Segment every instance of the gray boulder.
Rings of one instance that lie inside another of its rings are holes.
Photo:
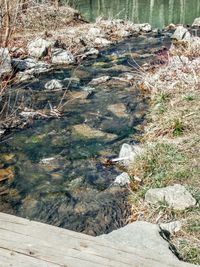
[[[63,49],[57,48],[59,49],[54,49],[53,53],[52,54],[52,63],[55,64],[71,64],[75,62],[75,58],[74,57],[71,53],[72,52],[67,51]]]
[[[0,79],[3,75],[7,75],[12,72],[11,62],[11,58],[9,54],[9,52],[7,48],[0,48]]]
[[[63,84],[58,80],[54,79],[50,81],[45,84],[45,89],[50,90],[58,89],[62,89],[63,88]]]
[[[123,172],[123,173],[117,176],[114,182],[114,185],[126,186],[126,185],[130,184],[130,176],[125,172]]]
[[[187,29],[182,26],[178,26],[175,31],[173,35],[172,34],[171,39],[179,41],[183,40],[187,41],[190,41],[191,37],[191,35]]]
[[[140,249],[148,254],[150,252],[156,259],[156,256],[162,256],[166,258],[166,262],[170,262],[174,263],[174,261],[178,261],[174,254],[170,251],[169,247],[169,243],[161,237],[160,233],[161,231],[158,225],[142,221],[139,221],[129,224],[122,228],[114,231],[106,235],[106,234],[100,236],[95,238],[107,240],[111,242],[121,244],[125,246],[133,247],[136,249]]]
[[[53,45],[53,43],[44,39],[40,38],[38,38],[34,40],[30,42],[29,42],[27,47],[29,55],[36,58],[40,58],[47,55],[48,51],[48,48]]]
[[[140,154],[142,151],[142,149],[137,145],[134,146],[124,143],[121,148],[119,155],[119,159],[123,161],[122,162],[125,166],[129,166],[134,160],[136,156]]]
[[[199,17],[195,19],[192,25],[192,26],[196,26],[200,27],[200,17]]]
[[[163,202],[165,201],[169,206],[170,207],[175,209],[176,210],[183,210],[187,208],[193,207],[196,205],[196,201],[192,196],[186,189],[184,186],[177,184],[173,185],[175,186],[170,186],[163,188],[161,188],[151,189],[146,192],[145,197],[146,202],[153,204],[155,204],[159,202]]]

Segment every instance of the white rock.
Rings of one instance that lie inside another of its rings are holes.
[[[58,89],[62,89],[63,88],[63,84],[58,80],[54,79],[52,80],[47,82],[44,87],[46,88],[44,89],[51,90]]]
[[[142,151],[142,150],[138,145],[132,146],[128,144],[124,143],[121,148],[119,155],[119,158],[124,158],[123,163],[125,166],[129,166],[134,160],[136,156],[140,154]]]
[[[110,76],[101,76],[103,77],[95,78],[91,81],[90,82],[89,84],[92,85],[97,85],[103,83],[104,83],[110,79]]]
[[[71,53],[71,52],[61,49],[54,49],[53,53],[52,54],[52,63],[55,64],[70,64],[75,62],[75,58],[74,57]]]
[[[27,119],[28,118],[33,118],[39,115],[37,114],[39,113],[32,111],[24,111],[20,113],[20,117],[21,116]]]
[[[84,53],[84,57],[92,56],[96,56],[95,57],[99,54],[99,50],[95,49],[96,48],[91,48],[90,50]]]
[[[180,221],[172,221],[174,222],[167,223],[163,223],[159,225],[162,230],[165,231],[169,232],[171,234],[175,233],[181,230],[182,224]]]
[[[159,202],[166,202],[169,206],[170,207],[175,209],[176,210],[183,210],[187,208],[193,207],[196,205],[196,201],[192,196],[186,189],[184,186],[177,184],[173,185],[175,186],[169,186],[164,188],[160,188],[152,189],[148,190],[145,195],[145,199],[148,203],[155,204]]]
[[[200,17],[196,18],[195,19],[193,23],[192,26],[196,26],[200,27]]]
[[[40,164],[48,165],[52,163],[51,162],[55,160],[55,158],[53,157],[49,157],[51,158],[45,158],[40,160]]]
[[[125,172],[123,172],[123,173],[117,176],[114,182],[115,186],[116,185],[124,186],[130,184],[130,176]]]
[[[48,49],[52,44],[51,42],[47,41],[46,40],[41,38],[38,38],[34,40],[29,43],[27,47],[29,55],[33,57],[40,58],[47,55]]]
[[[0,138],[5,132],[5,130],[0,129]]]
[[[96,39],[95,37],[94,43],[95,45],[102,46],[107,46],[111,44],[111,41],[110,41],[105,38],[97,37]]]
[[[173,35],[170,37],[173,39],[179,41],[181,40],[190,41],[191,37],[191,35],[187,29],[182,26],[178,26],[175,31]]]
[[[4,75],[6,75],[12,72],[11,62],[11,58],[9,54],[9,52],[7,48],[0,48],[0,77]]]
[[[144,24],[132,24],[132,30],[137,32],[141,31],[146,32],[150,32],[152,29],[151,25],[147,23],[142,23]]]
[[[117,34],[118,36],[124,38],[124,37],[128,37],[132,34],[130,32],[122,29],[118,31]]]

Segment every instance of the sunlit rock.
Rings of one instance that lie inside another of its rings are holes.
[[[174,33],[171,37],[171,39],[179,41],[183,40],[188,41],[190,41],[191,37],[191,35],[187,29],[182,26],[178,26]]]
[[[45,84],[44,88],[45,86],[45,89],[50,90],[58,89],[62,89],[63,87],[63,83],[62,85],[61,81],[54,79],[49,81]]]
[[[142,150],[138,145],[134,145],[134,146],[124,143],[121,148],[119,155],[119,158],[123,160],[121,161],[125,166],[129,166],[134,160],[137,155],[139,155],[142,151]]]
[[[71,64],[75,62],[75,60],[74,56],[71,54],[72,53],[63,49],[57,48],[59,49],[54,49],[52,55],[52,63],[55,64]]]
[[[11,168],[8,168],[4,169],[0,169],[0,182],[8,179],[12,179],[14,176],[14,174]]]
[[[102,138],[109,139],[111,140],[116,138],[117,136],[115,134],[111,134],[109,133],[103,132],[99,130],[92,128],[86,124],[77,124],[79,125],[74,125],[73,128],[77,134],[86,138]]]
[[[29,55],[33,57],[40,58],[47,55],[48,51],[48,49],[51,45],[52,47],[52,42],[46,40],[41,38],[38,38],[34,40],[30,42],[29,42],[27,47]]]
[[[118,117],[128,117],[128,115],[126,111],[126,106],[122,103],[116,103],[118,104],[113,104],[108,106],[107,109],[117,116]]]
[[[110,76],[104,76],[100,77],[92,79],[92,82],[91,80],[89,84],[92,85],[97,85],[107,82],[110,78]]]
[[[193,197],[186,189],[184,186],[177,184],[176,185],[163,188],[160,188],[150,189],[146,192],[145,197],[146,202],[153,204],[157,204],[160,202],[166,202],[169,207],[174,209],[177,210],[184,210],[187,208],[193,207],[196,205],[196,201]]]
[[[117,176],[114,182],[115,185],[125,186],[129,184],[130,184],[130,176],[125,172],[123,172],[123,173]]]
[[[196,26],[200,27],[200,17],[196,18],[195,19],[193,23],[192,26]]]

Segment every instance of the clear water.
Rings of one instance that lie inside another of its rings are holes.
[[[59,103],[63,95],[63,91],[44,92],[44,84],[51,79],[60,79],[68,89],[63,101],[65,105],[63,109],[64,116],[58,119],[40,120],[33,120],[28,129],[13,132],[0,143],[0,175],[4,169],[8,168],[13,171],[14,177],[6,181],[0,182],[0,211],[6,212],[66,228],[93,235],[105,233],[124,225],[129,214],[127,206],[127,190],[113,185],[114,178],[123,171],[117,166],[104,166],[102,158],[117,157],[122,143],[135,143],[136,134],[140,134],[140,126],[144,121],[146,111],[148,107],[146,101],[136,83],[120,82],[113,77],[124,77],[125,73],[134,74],[136,66],[148,62],[154,62],[161,59],[154,53],[160,46],[169,44],[169,38],[164,36],[150,37],[140,36],[114,46],[107,50],[102,52],[98,58],[85,61],[77,68],[67,68],[55,69],[48,73],[41,74],[33,80],[18,86],[18,96],[23,95],[26,102],[33,102],[33,108],[47,108],[50,101],[53,107]],[[83,94],[92,78],[108,75],[112,78],[106,83],[94,86],[92,94],[85,98],[73,100],[77,93]],[[85,136],[73,129],[78,125],[86,125],[107,135],[103,137],[99,136]],[[109,110],[109,105],[123,104],[126,110],[126,115],[121,117]],[[69,85],[66,78],[75,77],[77,82],[73,82]],[[48,165],[41,162],[45,158],[53,158]],[[132,58],[137,55],[137,60]],[[110,139],[109,134],[113,134]]]
[[[93,21],[98,17],[100,17],[130,20],[136,23],[143,23],[148,22],[155,28],[162,28],[172,23],[191,24],[195,18],[200,16],[200,0],[79,0],[75,1],[71,1],[71,5],[75,6],[88,20]]]

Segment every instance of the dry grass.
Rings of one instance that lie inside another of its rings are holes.
[[[145,193],[149,188],[162,187],[178,183],[184,185],[192,194],[200,205],[200,117],[200,48],[200,38],[195,37],[190,44],[185,43],[173,45],[170,51],[169,61],[166,65],[148,73],[144,76],[141,84],[142,88],[148,89],[151,93],[151,106],[148,117],[148,123],[142,140],[144,149],[144,153],[136,158],[135,164],[131,166],[129,171],[132,177],[136,176],[140,178],[141,182],[139,183],[133,179],[132,184],[132,193],[130,197],[133,212],[131,220],[145,220],[156,223],[167,222],[175,220],[181,220],[184,226],[181,231],[172,236],[171,240],[175,246],[181,258],[192,263],[200,264],[200,210],[198,206],[192,209],[188,209],[182,212],[178,212],[170,208],[164,203],[154,206],[150,206],[144,202],[144,197]]]

